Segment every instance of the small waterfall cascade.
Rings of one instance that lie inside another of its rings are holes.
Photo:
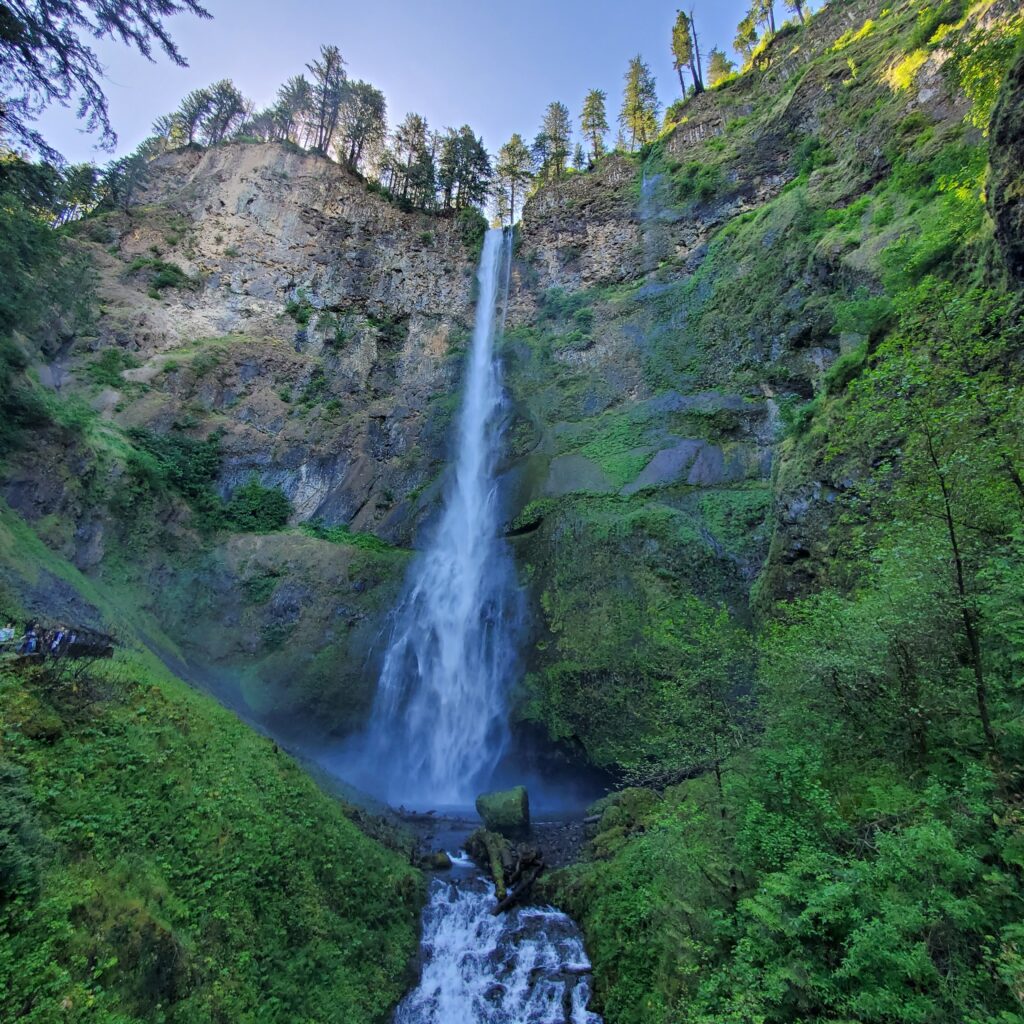
[[[453,880],[435,879],[431,884],[428,904],[424,912],[422,946],[424,960],[419,984],[401,1003],[394,1018],[395,1024],[601,1024],[601,1018],[587,1009],[590,992],[590,965],[577,929],[567,916],[550,908],[524,907],[496,917],[490,913],[495,901],[493,885],[481,879]]]
[[[454,471],[431,542],[411,566],[384,660],[372,717],[359,754],[355,781],[390,802],[416,806],[467,806],[486,783],[508,745],[507,696],[517,664],[517,636],[522,607],[510,553],[503,537],[496,481],[504,406],[500,364],[494,349],[503,325],[511,262],[512,235],[497,228],[486,233],[477,276],[478,300],[455,442]]]

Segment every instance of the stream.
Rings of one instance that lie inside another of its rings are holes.
[[[586,1008],[590,993],[590,966],[578,928],[566,915],[550,908],[524,906],[495,917],[490,913],[495,904],[494,885],[478,876],[474,864],[462,855],[455,855],[451,875],[432,880],[423,916],[422,967],[419,985],[399,1004],[394,1024],[600,1024],[601,1018]]]

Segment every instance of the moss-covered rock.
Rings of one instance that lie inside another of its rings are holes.
[[[530,824],[529,800],[527,790],[521,785],[508,790],[482,794],[476,798],[476,809],[484,823],[487,830],[496,832],[509,836],[516,836],[528,831]]]

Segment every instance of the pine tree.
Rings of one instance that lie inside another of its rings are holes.
[[[734,50],[741,55],[745,63],[749,63],[758,44],[759,40],[756,21],[753,14],[748,11],[747,15],[741,20],[737,27],[737,33],[733,43]]]
[[[592,89],[586,94],[580,118],[581,131],[590,144],[591,150],[591,160],[596,161],[603,153],[605,149],[605,137],[609,129],[606,110],[606,93],[599,89]]]
[[[460,210],[473,205],[479,205],[486,201],[493,172],[490,160],[481,138],[477,137],[467,124],[457,130],[448,128],[440,144],[440,157],[438,163],[438,185],[442,194],[442,206],[446,209]]]
[[[564,104],[556,101],[549,104],[542,124],[542,133],[548,141],[547,164],[544,170],[547,177],[560,178],[564,172],[570,151],[571,127],[569,110]]]
[[[187,65],[161,19],[187,12],[206,19],[211,15],[195,0],[51,0],[28,2],[17,0],[0,4],[0,136],[10,148],[29,148],[58,163],[59,156],[30,124],[53,101],[70,107],[72,99],[88,131],[98,131],[103,146],[112,149],[117,140],[109,119],[107,100],[100,83],[104,70],[97,55],[83,40],[110,36],[136,49],[145,57],[151,59],[154,40],[172,62],[182,67]]]
[[[177,111],[173,117],[176,119],[187,145],[194,145],[201,126],[208,114],[212,105],[212,97],[208,88],[194,90],[185,96],[181,102]]]
[[[672,43],[673,65],[677,72],[683,96],[686,96],[686,86],[683,74],[683,67],[689,67],[695,94],[704,91],[703,72],[693,16],[682,11],[678,11],[672,34]]]
[[[344,61],[337,46],[324,45],[321,49],[320,58],[307,66],[313,78],[310,111],[310,140],[312,150],[326,156],[332,147],[347,86],[347,77],[344,67]]]
[[[769,35],[774,36],[776,32],[776,26],[774,8],[774,0],[753,0],[750,10],[750,14],[756,24],[764,27]]]
[[[658,128],[659,103],[657,97],[655,80],[649,68],[640,55],[636,55],[630,62],[625,78],[623,101],[619,121],[631,152],[639,146],[643,146],[656,139]]]
[[[358,171],[367,153],[382,143],[386,135],[386,101],[382,92],[364,81],[348,82],[338,118],[339,146],[339,155],[351,171]]]
[[[572,164],[575,170],[582,171],[587,167],[587,158],[582,143],[577,142],[573,154]]]
[[[273,111],[279,138],[301,144],[300,132],[309,113],[312,100],[312,91],[309,81],[302,74],[289,78],[279,89]]]
[[[207,145],[217,145],[229,137],[242,121],[246,111],[246,101],[240,92],[230,80],[225,79],[218,82],[209,88],[209,107],[201,122],[201,129],[203,140]]]
[[[710,54],[708,77],[709,84],[713,87],[735,72],[735,63],[729,59],[724,51],[718,48],[713,48]]]
[[[499,201],[499,215],[507,214],[510,225],[515,223],[518,208],[521,204],[527,186],[532,177],[532,156],[522,137],[517,132],[503,145],[499,151],[495,172]]]

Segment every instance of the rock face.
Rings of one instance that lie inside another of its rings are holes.
[[[440,469],[461,349],[469,325],[473,260],[452,220],[400,212],[334,163],[274,145],[234,144],[209,150],[185,149],[156,160],[138,208],[84,224],[101,271],[102,312],[93,349],[117,347],[140,366],[124,374],[128,386],[104,399],[106,413],[122,423],[163,431],[184,420],[195,434],[219,429],[227,457],[218,484],[225,495],[255,474],[265,486],[280,486],[293,504],[295,521],[318,519],[408,542],[431,496],[417,509],[406,499],[411,491],[418,498]],[[155,274],[165,265],[179,269],[184,285],[155,288]]]
[[[529,830],[530,822],[529,802],[527,790],[521,785],[509,790],[479,795],[476,800],[476,809],[482,820],[487,831],[499,833],[506,836],[518,836]]]
[[[993,117],[990,135],[990,172],[988,188],[988,207],[996,227],[996,237],[1010,274],[1018,284],[1024,284],[1024,54],[1020,55],[1007,76]]]

